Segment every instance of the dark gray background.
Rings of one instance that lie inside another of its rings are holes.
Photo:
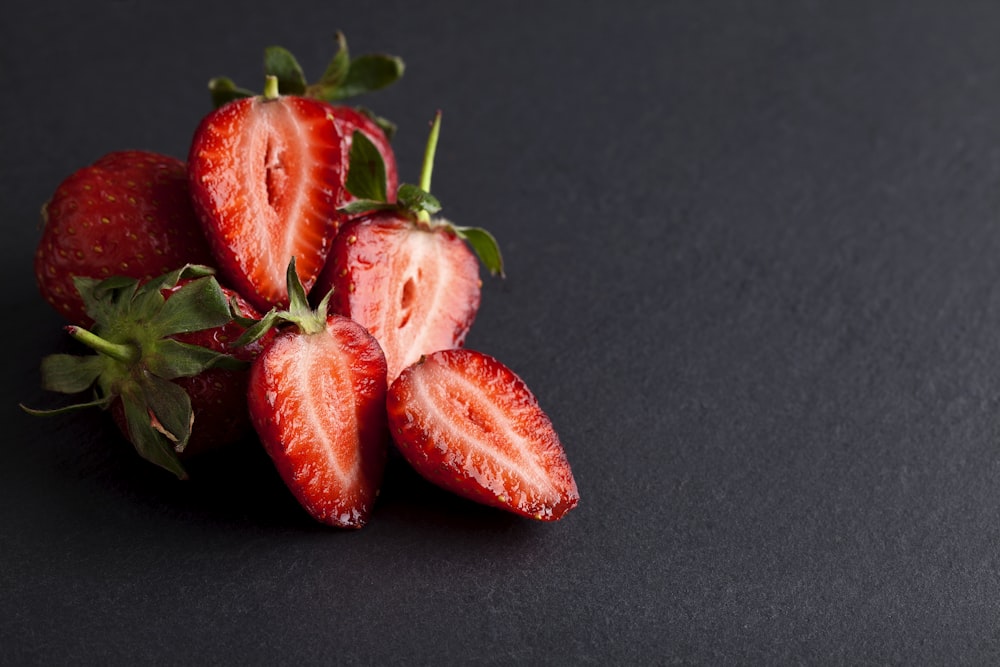
[[[374,3],[36,2],[8,8],[0,26],[0,191],[5,239],[0,248],[7,356],[0,484],[0,659],[8,663],[673,663],[980,663],[1000,661],[1000,9],[993,2],[545,2],[477,3],[396,1]],[[209,107],[205,81],[220,73],[257,88],[263,47],[280,43],[296,53],[311,76],[321,73],[339,27],[357,53],[384,49],[403,56],[409,69],[398,86],[360,101],[398,122],[397,150],[403,179],[415,182],[428,122],[438,107],[445,113],[433,187],[451,220],[492,229],[507,256],[508,279],[485,281],[484,303],[467,345],[497,355],[525,379],[558,427],[579,485],[582,504],[558,524],[538,524],[457,500],[429,486],[394,459],[371,525],[355,534],[313,524],[289,497],[255,442],[205,461],[181,484],[138,460],[101,413],[40,422],[20,413],[16,403],[48,400],[38,388],[37,359],[68,347],[58,319],[37,296],[30,267],[41,204],[67,174],[113,149],[143,148],[185,157],[193,128]]]

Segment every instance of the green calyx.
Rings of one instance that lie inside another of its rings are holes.
[[[298,328],[300,333],[308,335],[319,333],[326,330],[327,311],[332,292],[328,292],[315,310],[310,307],[305,290],[297,274],[295,267],[295,259],[293,256],[286,270],[286,278],[289,297],[289,306],[285,311],[273,308],[258,321],[243,321],[247,326],[240,338],[233,344],[238,347],[247,345],[261,338],[270,330],[283,324],[291,324]]]
[[[497,241],[489,231],[476,227],[462,227],[440,218],[431,218],[443,208],[438,199],[430,193],[430,189],[437,144],[439,139],[442,113],[438,110],[432,123],[421,168],[419,185],[401,184],[398,188],[394,202],[389,202],[386,190],[386,175],[384,162],[376,146],[361,131],[355,131],[352,137],[348,175],[345,184],[347,190],[356,199],[340,209],[348,215],[358,215],[378,211],[392,211],[413,219],[415,223],[428,229],[444,228],[467,242],[491,275],[504,277],[503,259]]]
[[[346,37],[339,30],[335,36],[338,49],[319,80],[314,83],[308,82],[301,66],[291,52],[280,46],[266,47],[264,54],[264,73],[277,79],[278,92],[282,95],[293,95],[312,98],[332,103],[378,90],[392,84],[403,76],[405,68],[404,62],[399,57],[383,54],[366,54],[354,57],[350,57]],[[231,79],[224,77],[215,77],[208,82],[213,105],[217,108],[233,100],[256,95],[253,91],[237,86]],[[395,127],[388,121],[373,117],[390,136]]]
[[[194,418],[189,396],[173,379],[198,375],[210,368],[245,369],[246,364],[228,355],[178,341],[171,336],[223,326],[233,320],[228,300],[207,266],[188,265],[142,284],[132,278],[114,277],[102,281],[86,278],[73,279],[85,305],[87,313],[96,322],[91,331],[77,326],[66,327],[71,336],[96,352],[86,356],[56,354],[45,357],[41,364],[42,385],[45,390],[68,394],[90,391],[93,399],[53,410],[24,409],[33,415],[53,415],[90,407],[108,408],[117,400],[122,400],[130,439],[141,456],[183,478],[187,476],[176,454],[183,451],[190,437]],[[169,291],[169,300],[162,292]]]

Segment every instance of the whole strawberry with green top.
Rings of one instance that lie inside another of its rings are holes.
[[[141,456],[182,478],[187,477],[178,455],[233,442],[247,434],[250,421],[245,402],[248,363],[260,352],[267,339],[233,350],[233,343],[245,330],[233,318],[257,319],[260,314],[235,293],[220,286],[208,267],[189,265],[140,284],[137,279],[115,276],[102,281],[78,277],[74,283],[95,326],[88,330],[78,326],[67,326],[68,333],[97,353],[85,356],[54,354],[42,360],[42,382],[44,389],[69,394],[90,391],[93,400],[53,410],[26,410],[32,414],[49,415],[90,407],[110,409],[120,427]]]

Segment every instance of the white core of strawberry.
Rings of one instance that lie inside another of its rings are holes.
[[[286,264],[301,244],[299,237],[304,228],[299,220],[285,220],[282,216],[292,212],[302,215],[308,202],[308,189],[305,176],[310,172],[308,144],[304,131],[282,99],[258,103],[239,149],[249,157],[245,191],[249,210],[253,212],[252,225],[248,225],[249,240],[257,251],[246,255],[247,264],[263,265],[273,284],[283,284]]]
[[[275,405],[277,422],[288,421],[290,437],[285,446],[286,452],[294,458],[298,450],[308,453],[321,453],[327,463],[315,469],[309,464],[294,472],[301,481],[312,480],[324,470],[332,471],[340,488],[348,488],[359,476],[361,463],[356,444],[356,436],[359,426],[353,401],[350,369],[332,336],[320,335],[298,335],[292,339],[297,346],[276,356],[282,367],[274,369],[273,376],[286,378],[282,385],[286,394],[283,405]]]
[[[452,299],[451,291],[462,292],[461,285],[467,278],[458,274],[436,232],[414,231],[409,234],[406,246],[407,252],[399,253],[394,257],[391,275],[399,277],[392,286],[398,292],[389,295],[377,321],[369,328],[380,340],[385,342],[387,350],[388,375],[390,382],[405,368],[418,360],[421,355],[451,346],[450,335],[458,323],[449,327],[431,326],[430,318],[449,317],[447,306]],[[448,337],[442,339],[442,329]]]
[[[442,259],[440,247],[429,233],[414,233],[413,238],[413,252],[406,257],[407,263],[402,273],[403,278],[398,299],[393,301],[395,318],[386,325],[396,328],[399,340],[411,341],[400,361],[400,368],[391,371],[394,378],[401,369],[416,361],[427,344],[428,327],[422,326],[429,313],[439,312],[445,286],[449,283],[452,276],[447,262]],[[425,303],[430,304],[423,311],[414,313],[413,309]],[[415,292],[419,292],[422,298],[417,298]]]
[[[480,483],[498,493],[503,493],[503,486],[490,474],[483,475],[483,467],[468,459],[477,454],[496,470],[511,472],[541,496],[558,499],[561,493],[536,457],[530,439],[515,429],[503,412],[475,383],[471,382],[460,373],[438,364],[427,364],[421,373],[414,375],[413,390],[417,403],[429,411],[426,422],[444,430],[447,434],[437,440],[461,442],[472,451],[462,454],[466,459],[464,468],[477,471]]]

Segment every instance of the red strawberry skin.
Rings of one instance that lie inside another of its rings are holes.
[[[252,432],[246,400],[250,370],[241,371],[213,368],[191,377],[183,377],[172,380],[187,392],[191,400],[194,419],[191,437],[181,456],[187,458],[240,441]],[[229,354],[243,361],[252,362],[263,350],[272,338],[270,334],[245,346],[235,348],[230,345],[245,331],[238,323],[231,322],[223,326],[174,336],[179,341]],[[229,300],[236,303],[241,317],[257,320],[261,315],[247,301],[230,289],[223,287],[223,291]],[[128,439],[128,428],[121,400],[113,404],[112,415],[123,435]],[[184,285],[183,281],[175,288],[164,293],[166,297]]]
[[[71,323],[87,327],[92,323],[73,284],[73,276],[102,279],[115,274],[142,280],[167,272],[188,263],[211,264],[212,257],[191,203],[185,164],[176,158],[144,151],[119,151],[104,156],[91,165],[77,171],[60,184],[42,210],[44,227],[34,260],[36,280],[41,294],[50,305]]]
[[[375,339],[356,323],[346,318],[334,316],[327,318],[325,331],[308,335],[291,328],[279,333],[251,368],[248,401],[252,423],[285,484],[310,515],[324,524],[347,528],[361,528],[369,520],[380,485],[386,458],[388,437],[385,413],[385,360]]]
[[[433,483],[471,500],[545,522],[558,520],[579,503],[578,490],[562,445],[551,423],[526,385],[515,373],[493,357],[470,349],[440,350],[403,371],[389,389],[386,400],[390,431],[400,452],[417,472]]]
[[[462,346],[481,303],[481,283],[478,260],[465,243],[446,228],[423,225],[397,213],[381,212],[359,218],[346,225],[336,239],[327,264],[314,292],[319,297],[334,289],[328,310],[356,320],[378,339],[386,356],[389,382],[393,381],[403,369],[428,353]]]
[[[337,211],[344,198],[342,137],[328,104],[300,97],[283,96],[272,99],[254,97],[237,100],[217,109],[203,119],[195,133],[189,155],[189,172],[192,200],[222,277],[261,311],[288,301],[284,272],[291,258],[295,256],[298,275],[307,292],[312,287],[324,264],[339,223]]]

